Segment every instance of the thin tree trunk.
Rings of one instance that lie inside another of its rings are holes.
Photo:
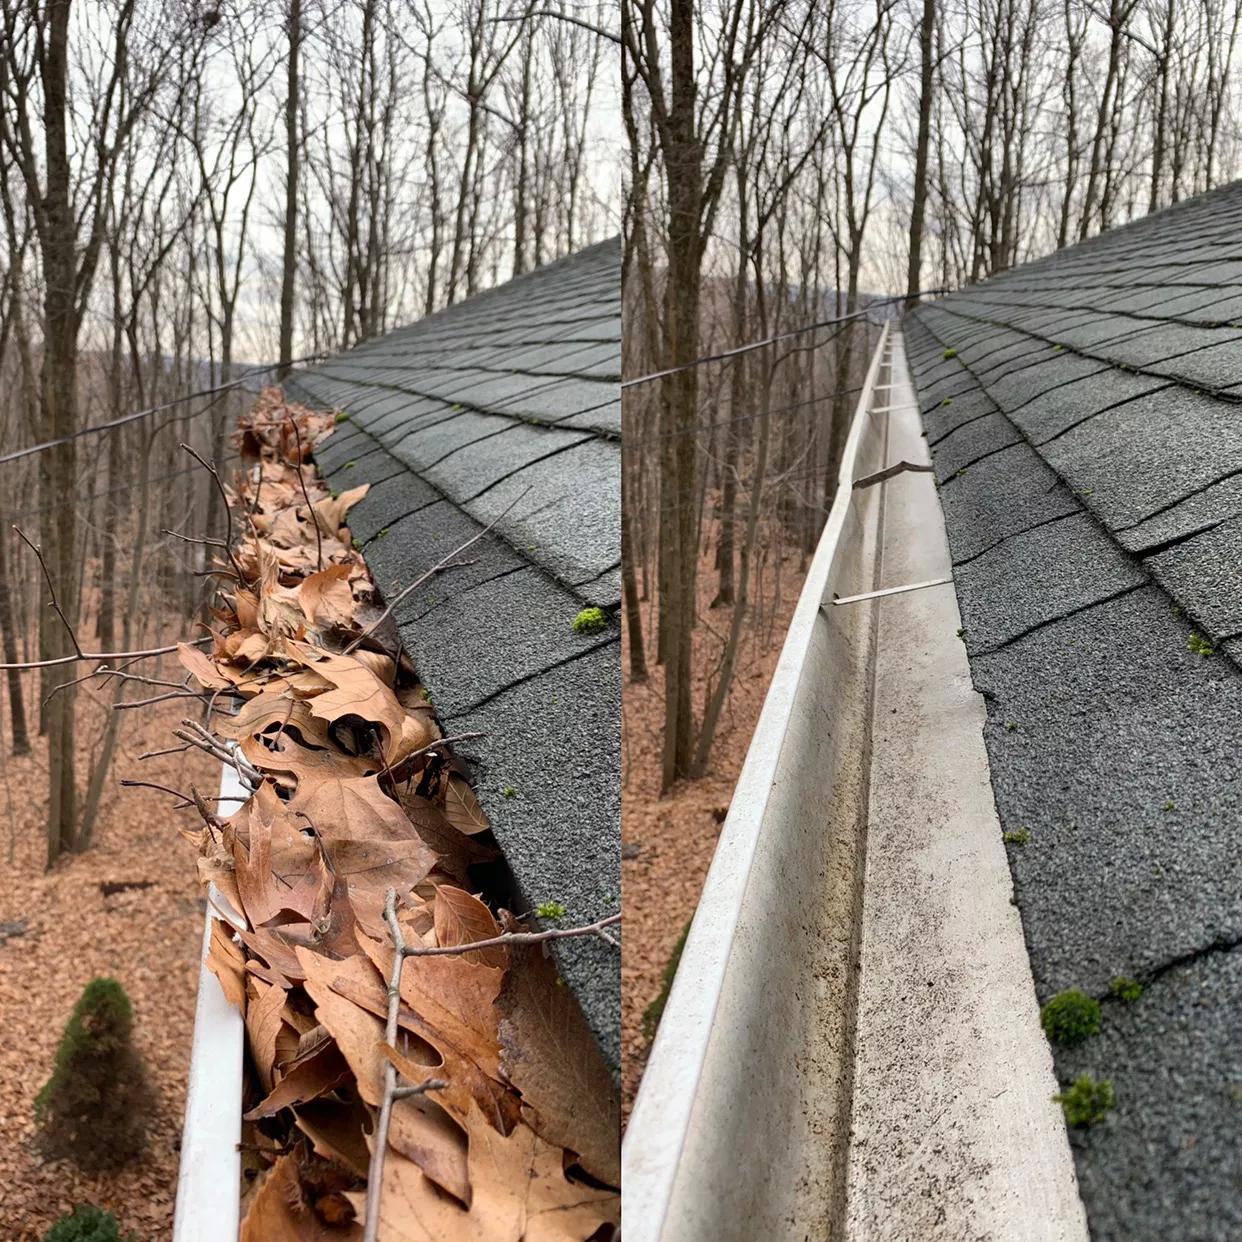
[[[299,172],[299,65],[302,33],[301,0],[290,0],[288,71],[285,115],[286,147],[285,205],[279,340],[279,377],[282,381],[288,376],[293,350],[293,328],[297,249],[297,203]]]
[[[934,66],[933,38],[935,30],[935,0],[924,0],[923,17],[920,32],[921,76],[919,111],[910,231],[907,279],[907,307],[912,308],[917,302],[917,294],[921,284],[921,262],[928,174],[928,159]]]

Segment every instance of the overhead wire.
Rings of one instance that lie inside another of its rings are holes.
[[[951,292],[947,289],[933,289],[869,300],[865,308],[849,314],[823,320],[713,354],[704,355],[666,369],[622,381],[620,386],[624,389],[655,381],[706,364],[723,361],[806,333],[868,317],[874,308],[917,298],[935,296]]]
[[[300,358],[247,367],[237,378],[226,383],[179,396],[155,406],[132,412],[109,421],[81,428],[68,435],[0,455],[0,465],[31,456],[79,439],[113,430],[194,400],[206,397],[218,397],[232,390],[245,386],[249,378],[287,365],[291,366],[321,359],[328,356],[322,352]],[[209,411],[217,404],[213,401],[210,405],[185,417],[197,417]]]

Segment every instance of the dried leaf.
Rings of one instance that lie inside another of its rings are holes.
[[[227,1000],[244,1013],[246,1005],[245,957],[240,947],[233,942],[231,929],[219,919],[212,919],[210,945],[206,963],[208,968],[219,980]]]
[[[177,643],[178,657],[183,666],[194,676],[205,689],[214,690],[228,689],[231,684],[220,672],[215,663],[199,648],[186,643]]]
[[[457,946],[500,936],[500,929],[489,909],[479,898],[453,886],[439,885],[434,906],[435,930],[438,943],[442,946]],[[505,946],[494,946],[487,949],[461,955],[463,960],[503,968],[508,964],[508,954]]]
[[[543,1139],[576,1152],[584,1169],[599,1181],[620,1186],[620,1101],[609,1070],[570,990],[559,985],[553,964],[538,945],[516,949],[499,998],[501,1065],[508,1079],[521,1093],[526,1106],[522,1113]]]
[[[445,794],[445,814],[451,824],[464,834],[471,835],[485,831],[489,828],[487,819],[473,791],[465,780],[456,774],[451,774],[448,779]]]
[[[362,1237],[362,1229],[355,1223],[339,1226],[326,1224],[304,1197],[297,1154],[290,1153],[280,1157],[258,1187],[245,1218],[241,1223],[240,1242],[358,1242]]]

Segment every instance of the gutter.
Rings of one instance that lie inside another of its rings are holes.
[[[623,1147],[626,1224],[631,1242],[689,1242],[770,1237],[854,1239],[1086,1239],[1085,1224],[1037,1005],[992,794],[982,737],[983,705],[970,686],[938,497],[928,472],[901,472],[875,486],[852,486],[892,461],[929,462],[899,330],[885,324],[868,370],[845,447],[834,503],[802,591],[733,798],[642,1082]]]
[[[213,884],[209,887],[204,926],[195,1021],[181,1145],[172,1242],[236,1242],[240,1225],[241,1167],[238,1147],[242,1131],[244,1023],[241,1013],[225,998],[220,982],[206,965],[213,920],[220,918],[239,930],[245,927],[244,921]],[[217,813],[226,818],[239,804],[233,799],[250,797],[233,767],[222,767]]]

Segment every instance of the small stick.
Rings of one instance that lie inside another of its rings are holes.
[[[39,546],[32,541],[18,525],[14,524],[12,528],[23,542],[34,552],[37,558],[51,598],[52,606],[62,622],[67,632],[77,657],[82,658],[83,654],[75,633],[60,605],[53,581]]]
[[[442,737],[406,756],[405,761],[416,758],[441,747],[488,736],[487,732],[469,732],[458,735]]]
[[[616,940],[607,934],[605,928],[621,923],[622,915],[618,913],[587,925],[565,929],[554,929],[538,932],[511,932],[487,939],[454,946],[414,946],[403,948],[404,956],[438,956],[460,954],[476,950],[513,944],[532,944],[561,939],[591,935],[605,940],[616,947]]]
[[[302,467],[302,447],[297,423],[292,414],[288,414],[287,418],[293,430],[297,447],[298,457],[296,465],[299,483],[308,509],[308,514],[315,531],[317,550],[317,567],[321,572],[324,567],[323,560],[322,537],[319,526],[318,516],[311,501],[307,488]]]
[[[445,1079],[429,1079],[420,1084],[394,1087],[393,1098],[396,1101],[424,1094],[429,1091],[445,1089],[449,1084]]]
[[[363,1242],[378,1242],[383,1169],[393,1104],[397,1087],[397,1072],[392,1060],[385,1060],[383,1093],[368,1175]],[[388,987],[388,1006],[384,1039],[391,1048],[396,1046],[400,997],[400,979],[407,947],[396,913],[396,889],[389,888],[385,902],[384,917],[393,940],[394,952]]]
[[[478,533],[451,552],[425,573],[398,593],[375,621],[345,647],[343,654],[350,654],[382,624],[391,616],[396,606],[433,576],[447,568],[452,560],[488,534],[528,493],[532,489],[528,487],[515,498],[497,517]]]
[[[227,492],[215,465],[208,462],[189,445],[182,442],[179,446],[187,452],[211,474],[222,499],[226,518],[227,532],[224,543],[226,553],[239,580],[245,582],[241,569],[232,552],[233,536],[233,524],[232,511]]]

